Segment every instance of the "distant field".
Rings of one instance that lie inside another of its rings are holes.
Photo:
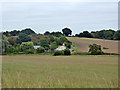
[[[108,49],[107,49],[102,50],[106,53],[118,53],[118,41],[112,40],[96,39],[90,38],[86,38],[72,37],[67,37],[68,39],[69,40],[78,47],[78,51],[81,52],[88,52],[89,48],[89,45],[94,43],[97,44],[101,45],[102,47],[103,49],[103,47],[110,48]]]
[[[57,56],[39,55],[35,55],[31,56],[27,55],[23,55],[19,56],[3,56],[3,69],[2,74],[3,72],[2,79],[2,87],[5,88],[42,88],[46,87],[55,88],[104,88],[109,87],[114,88],[118,86],[118,56],[89,56]]]

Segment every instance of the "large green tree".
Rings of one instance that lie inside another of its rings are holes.
[[[62,31],[65,36],[72,35],[72,30],[68,28],[64,28],[63,30],[62,28]]]
[[[93,44],[94,45],[89,45],[89,51],[88,52],[93,55],[99,55],[103,54],[103,52],[101,48],[101,45]]]

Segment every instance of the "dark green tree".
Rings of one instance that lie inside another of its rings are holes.
[[[46,35],[50,35],[50,33],[51,32],[47,31],[43,34]]]
[[[48,40],[44,39],[43,39],[41,40],[40,41],[40,45],[45,48],[45,47],[49,47],[49,45]]]
[[[93,55],[99,55],[104,54],[102,50],[100,45],[94,44],[93,45],[89,45],[89,51],[88,52]]]
[[[27,28],[21,31],[21,33],[23,33],[27,35],[37,34],[32,30],[33,29]]]
[[[63,30],[62,28],[63,35],[68,36],[68,35],[72,35],[72,30],[68,28],[64,28]]]

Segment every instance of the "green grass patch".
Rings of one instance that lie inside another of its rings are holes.
[[[2,67],[2,87],[5,88],[117,88],[118,86],[118,57],[113,55],[114,56],[95,56],[97,55],[91,56],[93,55],[85,56],[73,56],[75,55],[69,56],[58,56],[56,57],[48,55],[28,56],[21,55],[19,56],[3,56]]]
[[[71,45],[74,47],[74,51],[77,52],[78,52],[78,47],[74,44]]]

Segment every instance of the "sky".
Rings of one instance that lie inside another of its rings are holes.
[[[67,27],[71,29],[73,32],[73,34],[77,34],[81,32],[86,30],[91,32],[92,31],[97,31],[105,29],[112,29],[117,30],[118,28],[118,2],[114,1],[111,0],[110,2],[106,0],[106,2],[96,2],[98,1],[91,2],[85,1],[87,2],[80,2],[77,0],[57,1],[57,2],[53,0],[52,2],[45,0],[47,1],[37,2],[2,2],[2,31],[23,30],[21,29],[30,28],[33,30],[37,33],[43,33],[46,31],[51,31],[49,32],[57,31],[61,31],[62,33],[62,29]]]

